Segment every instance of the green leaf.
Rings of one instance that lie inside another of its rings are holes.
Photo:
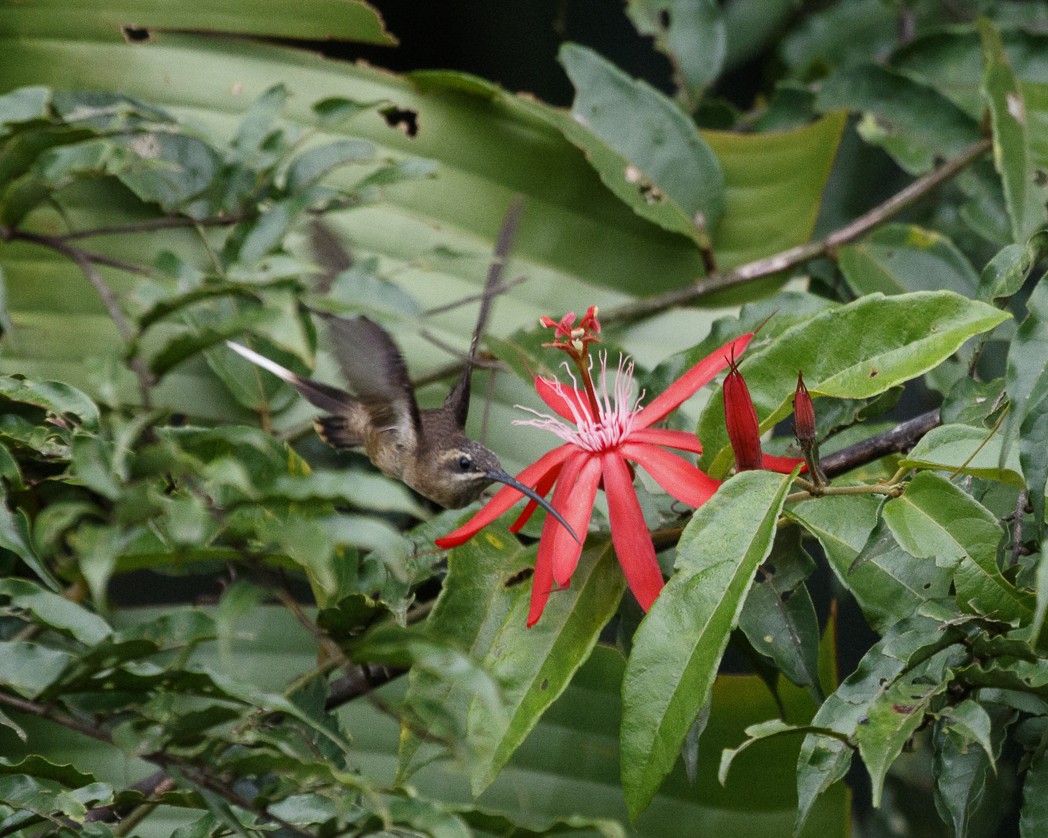
[[[359,470],[322,470],[318,469],[305,475],[295,474],[278,475],[271,485],[264,487],[261,498],[281,498],[294,501],[325,500],[352,505],[360,509],[384,512],[402,512],[419,519],[427,519],[430,514],[403,483],[376,473]]]
[[[815,568],[815,564],[799,545],[799,528],[792,528],[792,532],[779,532],[771,554],[758,571],[757,577],[747,597],[739,618],[739,627],[745,634],[756,651],[770,658],[781,672],[796,685],[811,687],[815,696],[820,696],[818,665],[819,643],[819,624],[810,595],[804,582]]]
[[[689,728],[706,701],[731,631],[735,628],[756,569],[771,551],[777,520],[792,478],[763,471],[743,472],[721,487],[715,496],[697,511],[682,535],[677,554],[676,572],[636,631],[623,686],[622,751],[622,781],[629,811],[634,819],[647,806],[676,761]]]
[[[459,650],[455,641],[427,629],[424,633],[416,628],[403,629],[397,626],[381,625],[369,631],[362,639],[353,644],[353,659],[369,663],[377,662],[418,672],[422,678],[440,685],[445,696],[469,696],[472,701],[472,712],[482,713],[485,717],[505,726],[508,721],[499,686],[477,657]]]
[[[1009,315],[983,303],[975,302],[946,290],[886,296],[873,293],[845,306],[819,313],[787,330],[771,344],[747,352],[740,363],[764,431],[791,413],[793,392],[798,370],[803,370],[806,385],[812,394],[852,399],[869,398],[931,370],[955,352],[969,338],[1002,323]],[[724,423],[723,395],[719,392],[710,399],[699,421],[699,436],[705,446],[702,461],[711,475],[720,478],[734,462]]]
[[[877,229],[861,242],[840,248],[838,264],[849,286],[857,297],[878,291],[888,295],[912,291],[949,290],[968,297],[974,296],[979,279],[968,260],[950,239],[938,233],[913,225],[889,224]]]
[[[1040,232],[1030,238],[1025,245],[1008,244],[991,259],[983,270],[979,282],[978,299],[992,303],[1010,298],[1022,288],[1034,267],[1048,257],[1048,233]]]
[[[971,26],[936,28],[895,50],[891,63],[901,72],[919,78],[942,92],[974,118],[979,119],[985,111],[985,103],[980,91],[984,74],[984,63],[979,33]],[[1035,3],[1014,7],[998,6],[986,8],[984,12],[991,20],[998,19],[1006,56],[1017,76],[1024,82],[1044,81],[1045,76],[1045,37],[1043,33],[1006,19],[1009,10],[1027,9],[1035,13],[1043,13],[1039,5]]]
[[[500,814],[527,830],[556,835],[557,820],[568,816],[626,821],[628,817],[619,779],[619,743],[623,657],[619,651],[599,644],[560,697],[548,710],[490,788],[475,803],[468,787],[468,761],[442,761],[428,764],[412,776],[411,785],[422,795]],[[798,737],[774,737],[738,756],[726,787],[717,782],[717,753],[744,740],[744,729],[778,714],[775,702],[766,688],[755,676],[721,675],[713,686],[710,722],[703,736],[703,752],[696,785],[690,784],[682,767],[672,773],[654,802],[628,831],[644,838],[678,835],[684,822],[690,835],[790,835],[796,803],[792,779],[800,742]],[[397,721],[368,701],[356,701],[340,714],[354,736],[354,761],[367,776],[390,769],[389,747],[398,735]],[[815,808],[803,838],[845,838],[848,819],[846,790],[838,786]],[[809,698],[801,691],[787,684],[781,692],[789,719],[802,723],[813,713]],[[385,688],[381,696],[390,697],[390,688]]]
[[[375,100],[363,102],[340,96],[333,96],[314,103],[310,108],[317,117],[320,126],[326,128],[338,127],[343,122],[364,111],[373,110],[383,104],[383,100]]]
[[[1041,281],[1035,287],[1027,302],[1028,314],[1019,327],[1009,349],[1005,383],[1011,407],[1004,426],[1002,448],[1000,454],[1002,462],[1013,460],[1016,448],[1029,485],[1029,500],[1034,511],[1034,529],[1039,534],[1043,532],[1045,483],[1048,479],[1048,465],[1045,461],[1045,448],[1038,446],[1048,432],[1044,425],[1048,410],[1048,305],[1048,283]]]
[[[814,732],[832,736],[834,732],[829,729],[818,729],[808,725],[795,725],[789,724],[781,719],[772,719],[765,722],[750,726],[745,729],[747,739],[735,748],[722,750],[718,773],[718,779],[723,785],[727,781],[731,765],[739,754],[754,744],[770,738],[787,734],[807,733]]]
[[[1013,238],[1016,243],[1025,243],[1048,219],[1045,205],[1048,189],[1043,182],[1043,172],[1038,176],[1031,148],[1033,127],[1029,123],[1030,115],[1024,94],[1004,52],[1001,35],[987,19],[981,19],[976,23],[981,37],[985,64],[982,91],[989,108],[993,131],[994,161],[1002,179],[1007,208],[1011,221]]]
[[[875,807],[880,806],[884,780],[890,766],[901,753],[907,742],[923,722],[932,702],[946,691],[949,685],[951,668],[964,660],[968,653],[961,644],[956,644],[936,653],[926,660],[907,670],[903,676],[894,681],[868,704],[866,715],[855,731],[859,752],[870,774],[872,785],[872,800]]]
[[[0,549],[10,550],[33,571],[42,582],[54,592],[60,591],[61,586],[48,567],[38,554],[33,544],[28,517],[25,511],[21,509],[10,511],[6,504],[6,498],[0,498]]]
[[[494,718],[485,704],[475,703],[470,707],[468,718],[468,737],[479,756],[471,767],[471,784],[476,795],[491,783],[549,706],[565,689],[574,674],[589,656],[603,628],[615,613],[625,585],[609,541],[593,543],[592,539],[571,579],[571,587],[551,597],[540,620],[530,628],[524,628],[531,588],[520,586],[514,602],[493,634],[482,664],[504,687],[504,702],[509,712],[502,718]]]
[[[311,149],[296,157],[289,168],[286,177],[286,187],[294,193],[311,186],[337,167],[354,163],[370,162],[375,156],[376,150],[373,144],[365,140],[353,139],[337,141]]]
[[[475,538],[450,552],[448,556],[448,575],[426,624],[428,631],[458,645],[476,660],[484,659],[490,652],[492,643],[517,601],[523,598],[527,588],[520,575],[531,568],[535,550],[525,550],[517,539],[502,526],[493,525],[486,528]],[[410,711],[429,724],[425,729],[439,734],[441,727],[435,727],[434,713],[459,725],[459,734],[465,731],[465,721],[471,696],[437,674],[411,669],[405,702]],[[411,726],[405,726],[400,740],[398,776],[405,778],[413,772],[412,761],[422,743]]]
[[[595,832],[604,838],[626,838],[626,833],[620,822],[607,818],[593,818],[576,815],[570,815],[552,821],[538,830],[533,830],[523,827],[511,817],[475,809],[458,809],[457,814],[474,830],[473,834],[514,836],[512,838],[543,838],[549,836],[569,835],[578,831],[583,831],[587,834]]]
[[[49,114],[49,108],[51,97],[51,90],[44,86],[28,86],[22,87],[0,96],[0,126],[46,118]]]
[[[1048,563],[1042,560],[1038,564],[1036,572],[1034,585],[1035,593],[1035,607],[1030,627],[1031,637],[1037,639],[1037,646],[1042,645],[1039,639],[1042,638],[1048,615]]]
[[[715,230],[724,213],[724,176],[716,156],[691,121],[678,106],[644,82],[633,79],[593,51],[575,44],[564,44],[558,56],[576,91],[570,117],[559,120],[558,126],[568,139],[584,151],[607,186],[638,214],[667,229],[688,236],[701,245],[709,243],[709,231]]]
[[[1020,838],[1034,838],[1045,833],[1048,828],[1048,758],[1042,750],[1031,763],[1027,771],[1023,787],[1023,802],[1020,819]]]
[[[900,461],[900,467],[942,470],[958,474],[966,474],[985,479],[1021,486],[1025,485],[1015,450],[1009,452],[1005,464],[1001,464],[1003,443],[1001,434],[989,429],[956,424],[937,427],[924,436]]]
[[[693,109],[702,98],[705,90],[720,74],[727,53],[727,35],[723,12],[720,6],[712,0],[628,0],[626,12],[634,26],[641,35],[653,36],[656,49],[665,54],[673,67],[676,82],[686,103]]]
[[[32,753],[17,763],[10,763],[5,760],[0,763],[0,776],[7,776],[20,774],[40,779],[51,780],[68,788],[74,789],[94,783],[96,779],[94,775],[83,772],[69,764],[60,764],[52,762],[42,756]]]
[[[1002,377],[983,382],[966,376],[959,379],[947,392],[940,409],[940,420],[943,425],[961,424],[987,430],[995,425],[1000,416],[1001,407],[1005,402],[1003,398],[1005,381]]]
[[[310,14],[288,15],[286,11],[265,0],[224,0],[199,7],[173,7],[161,0],[144,0],[135,4],[135,23],[137,27],[153,30],[193,31],[211,33],[228,32],[233,19],[243,34],[308,40],[335,39],[390,45],[397,43],[385,30],[379,13],[362,0],[310,0]],[[53,28],[79,33],[83,38],[107,35],[119,41],[118,33],[112,30],[114,14],[100,14],[98,8],[70,9],[60,21],[48,21]],[[15,27],[11,31],[21,31],[34,16],[33,8],[14,8],[5,13],[5,26]]]
[[[244,236],[235,255],[237,260],[246,265],[252,265],[270,253],[276,251],[291,226],[316,198],[314,191],[295,192],[292,196],[273,204],[256,220],[243,224]]]
[[[907,172],[918,175],[931,170],[941,158],[955,156],[966,147],[980,139],[978,124],[937,90],[890,69],[872,64],[848,69],[829,76],[821,86],[816,97],[816,107],[822,112],[843,109],[863,112],[864,116],[858,126],[859,133],[867,142],[884,147]]]
[[[13,641],[0,641],[0,682],[27,698],[34,698],[46,689],[62,675],[68,665],[75,661],[75,657],[64,651],[28,641],[11,640]]]
[[[112,800],[113,788],[105,783],[93,783],[71,792],[65,791],[59,783],[48,779],[40,779],[23,774],[0,776],[0,799],[17,811],[32,812],[44,818],[52,818],[56,812],[77,819],[84,817],[90,804],[106,804]]]
[[[934,559],[937,565],[953,569],[958,602],[966,610],[1002,621],[1028,625],[1034,612],[1031,597],[1019,591],[1002,576],[997,565],[997,548],[1004,534],[994,515],[971,496],[941,476],[928,472],[920,472],[910,482],[902,496],[888,501],[883,509],[883,518],[902,547],[919,559]]]
[[[416,319],[422,316],[422,311],[414,296],[380,275],[378,259],[366,259],[354,263],[351,267],[338,273],[332,281],[331,286],[325,293],[309,300],[309,304],[320,310],[341,314],[351,312],[362,312],[380,320],[395,318]]]
[[[798,809],[795,831],[799,832],[817,798],[844,777],[850,765],[852,752],[846,740],[852,739],[863,724],[872,705],[880,701],[902,676],[919,668],[955,642],[956,635],[953,629],[942,630],[943,613],[934,616],[916,615],[897,622],[887,630],[883,638],[866,653],[855,670],[821,706],[812,721],[812,726],[829,728],[835,731],[835,736],[815,732],[807,735],[802,745],[797,767]],[[894,747],[893,733],[899,729],[890,724],[881,730],[885,735],[866,747],[879,744]]]
[[[70,600],[50,592],[27,580],[9,578],[0,580],[0,595],[10,597],[10,602],[0,609],[11,611],[26,611],[33,615],[34,619],[51,628],[67,632],[79,641],[92,646],[112,634],[112,629],[103,619]]]
[[[37,381],[11,376],[0,376],[0,396],[16,402],[34,405],[45,409],[59,416],[71,415],[77,417],[81,423],[90,428],[97,426],[99,415],[98,408],[88,396],[71,385],[55,381]]]
[[[831,496],[801,503],[786,512],[787,516],[797,521],[820,540],[830,565],[841,584],[854,596],[870,626],[882,634],[901,620],[911,615],[926,601],[948,595],[953,574],[930,561],[918,561],[898,545],[891,533],[880,520],[881,500],[868,496]]]
[[[195,137],[172,133],[137,134],[120,141],[119,145],[139,159],[129,158],[126,167],[118,173],[119,180],[145,202],[154,202],[167,212],[177,209],[205,190],[217,175],[221,165],[218,153],[207,143]]]
[[[980,812],[993,805],[992,797],[987,793],[990,780],[996,769],[995,762],[1004,743],[1008,725],[1016,716],[1009,708],[998,704],[988,704],[989,713],[981,703],[967,699],[959,705],[945,709],[933,730],[934,759],[933,770],[936,779],[935,796],[936,807],[944,821],[951,825],[955,838],[967,838],[970,828]]]
[[[783,38],[779,51],[783,60],[800,75],[846,68],[881,57],[898,43],[898,20],[895,11],[876,0],[852,0],[852,2],[821,7],[804,16]],[[765,3],[755,3],[759,10],[764,11]]]
[[[996,771],[996,761],[999,745],[995,746],[993,742],[993,719],[981,703],[972,699],[966,699],[959,704],[945,708],[940,715],[945,731],[966,745],[969,743],[980,746],[992,767]]]
[[[752,134],[718,131],[703,131],[703,136],[716,154],[724,173],[726,192],[726,211],[720,225],[712,231],[714,253],[720,270],[730,269],[750,261],[772,255],[808,240],[814,230],[825,189],[848,115],[841,111],[827,115],[809,124],[792,130]]]

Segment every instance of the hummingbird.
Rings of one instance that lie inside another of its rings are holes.
[[[242,345],[227,340],[227,345],[241,356],[293,386],[307,401],[326,412],[313,423],[320,437],[337,449],[362,448],[380,472],[399,480],[423,496],[444,508],[460,508],[474,501],[494,481],[510,486],[545,508],[579,541],[569,524],[543,497],[505,472],[493,451],[466,436],[472,373],[478,346],[522,208],[521,200],[512,202],[499,232],[493,260],[486,279],[477,320],[464,368],[440,408],[420,410],[403,356],[388,331],[365,316],[346,317],[324,314],[333,351],[349,391],[301,376]]]

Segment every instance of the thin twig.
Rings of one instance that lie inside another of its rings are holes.
[[[196,219],[185,216],[171,216],[68,232],[55,237],[61,240],[66,241],[110,235],[123,235],[157,231],[167,229],[221,226],[232,226],[246,219],[246,215],[238,213],[230,215]]]
[[[0,226],[0,240],[22,240],[48,248],[69,258],[81,271],[96,291],[121,337],[126,344],[131,345],[135,339],[135,330],[120,306],[115,294],[97,270],[96,265],[105,265],[140,275],[151,276],[152,272],[141,267],[99,255],[68,245],[58,237],[16,230]],[[142,407],[148,410],[152,408],[151,393],[153,378],[144,360],[134,355],[127,362],[138,381]]]
[[[51,249],[74,260],[78,258],[94,265],[101,265],[141,276],[154,276],[155,272],[149,268],[102,254],[73,247],[65,243],[65,236],[54,236],[16,229],[0,225],[0,241],[22,241]]]
[[[634,321],[690,301],[698,297],[766,277],[825,255],[832,255],[837,248],[857,238],[886,221],[962,171],[991,148],[991,140],[984,139],[975,143],[937,169],[923,176],[858,218],[820,240],[800,245],[770,256],[750,262],[728,271],[710,274],[697,280],[693,284],[653,297],[633,302],[612,310],[602,311],[602,323]]]
[[[134,341],[135,333],[129,321],[122,311],[114,293],[85,255],[74,248],[69,248],[67,254],[77,265],[97,292],[125,343],[130,344]],[[152,408],[150,389],[154,380],[143,359],[135,355],[128,359],[128,365],[137,377],[142,407],[148,411]]]
[[[44,705],[6,693],[0,691],[0,703],[22,712],[52,721],[62,726],[88,737],[112,745],[112,740],[110,736],[95,725],[84,722],[72,716],[66,714],[50,706]]]
[[[460,375],[465,366],[465,360],[452,362],[411,379],[414,388],[419,388]],[[508,369],[503,362],[482,352],[480,357],[474,359],[473,364],[474,368],[496,371],[504,371]],[[464,359],[466,355],[453,347],[431,340],[443,350],[456,355],[460,355]],[[421,336],[427,339],[432,338],[423,330]]]
[[[428,317],[438,314],[475,302],[483,300],[486,296],[490,297],[505,293],[522,284],[527,280],[527,276],[521,275],[491,288],[492,289],[461,297],[448,303],[426,309],[421,312],[421,317]]]
[[[325,711],[330,712],[354,700],[371,692],[405,674],[408,670],[380,665],[359,664],[344,675],[331,683],[329,694],[325,702]]]
[[[809,484],[801,491],[789,494],[786,499],[786,503],[793,503],[813,498],[829,496],[861,495],[865,494],[882,495],[896,498],[902,494],[903,488],[901,484],[880,483],[845,486],[823,486],[819,487]]]
[[[1028,492],[1024,487],[1018,495],[1014,513],[1011,550],[1011,556],[1009,565],[1013,566],[1017,563],[1023,549],[1023,521],[1025,514],[1028,501]]]

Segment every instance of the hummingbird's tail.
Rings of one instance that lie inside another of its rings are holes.
[[[354,408],[358,402],[352,395],[338,388],[301,376],[254,351],[232,341],[225,341],[228,347],[252,363],[268,371],[292,386],[313,405],[332,413],[339,413]]]

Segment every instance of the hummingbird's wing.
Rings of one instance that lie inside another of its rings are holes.
[[[443,408],[452,414],[459,428],[464,428],[468,417],[472,371],[479,342],[483,334],[490,311],[491,304],[499,284],[524,206],[524,197],[517,195],[511,202],[504,217],[499,231],[485,283],[475,328],[471,340],[464,370],[444,401]]]
[[[395,430],[409,447],[415,448],[421,435],[421,420],[413,389],[403,357],[389,334],[380,326],[364,316],[345,318],[329,315],[325,317],[335,355],[344,377],[357,399],[365,405],[371,414],[376,428],[383,430]]]
[[[332,229],[320,220],[314,220],[309,226],[309,243],[312,254],[322,272],[313,289],[318,293],[325,294],[329,293],[338,274],[352,267],[353,263],[352,255]]]

